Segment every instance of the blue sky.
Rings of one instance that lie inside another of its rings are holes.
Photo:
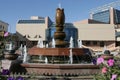
[[[19,19],[30,19],[31,16],[39,16],[44,17],[49,16],[54,23],[55,19],[55,15],[56,9],[57,8],[59,3],[61,3],[62,8],[64,8],[64,9],[66,20],[65,22],[73,22],[78,21],[89,18],[89,13],[92,8],[95,8],[111,2],[118,1],[116,0],[0,0],[0,20],[7,22],[9,25],[9,32],[15,33],[16,31],[16,24]]]

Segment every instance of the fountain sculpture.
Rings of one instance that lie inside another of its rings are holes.
[[[64,9],[57,8],[56,13],[56,32],[54,33],[55,43],[56,43],[55,46],[58,47],[62,47],[62,48],[66,46],[67,43],[64,41],[65,35],[66,37],[65,32],[63,32],[65,20]]]

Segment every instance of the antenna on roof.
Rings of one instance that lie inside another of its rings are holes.
[[[58,8],[62,9],[61,4],[60,2],[58,5]]]

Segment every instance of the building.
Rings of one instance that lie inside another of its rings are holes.
[[[78,21],[73,23],[76,27],[78,30],[78,40],[80,37],[81,41],[83,38],[83,42],[84,46],[86,46],[94,50],[95,51],[102,51],[105,45],[106,46],[107,46],[108,49],[112,51],[114,51],[118,50],[118,47],[116,46],[120,46],[120,24],[119,26],[120,22],[120,10],[115,9],[111,7],[112,8],[109,8],[104,10],[104,9],[101,11],[99,11],[95,13],[90,14],[91,19],[81,20],[83,21]],[[89,36],[87,35],[85,34],[89,34]],[[109,39],[108,37],[109,35]]]
[[[46,36],[45,38],[46,34],[46,30],[52,23],[52,22],[49,17],[44,17],[46,18],[37,16],[32,16],[30,20],[20,20],[17,22],[16,29],[16,34],[18,35],[19,41],[19,45],[22,44],[27,44],[28,47],[30,47],[38,43],[37,42],[41,37],[44,42],[46,41]]]
[[[100,12],[95,13],[91,15],[93,20],[99,21],[103,22],[107,24],[114,24],[115,28],[114,26],[115,30],[115,34],[116,42],[116,46],[120,46],[120,10],[116,9],[111,7],[111,8],[108,9]]]
[[[92,13],[91,15],[91,19],[101,22],[103,22],[109,24],[119,24],[120,22],[120,10],[118,10],[114,8],[110,7],[112,8],[106,9],[104,10],[96,13]]]
[[[104,46],[108,47],[106,48],[112,51],[116,50],[115,41],[116,43],[115,32],[115,28],[114,30],[115,25],[113,24],[82,24],[77,22],[76,24],[75,22],[73,23],[76,28],[78,29],[78,39],[81,40],[82,40],[83,47],[86,47],[91,49],[96,52],[100,52],[103,51]]]
[[[102,22],[91,19],[84,19],[86,20],[77,21],[74,23],[83,24],[107,24],[104,22]]]
[[[4,33],[8,31],[8,28],[9,24],[5,22],[0,20],[0,36],[4,36]]]

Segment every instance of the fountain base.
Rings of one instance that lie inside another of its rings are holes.
[[[25,69],[27,70],[27,73],[32,74],[33,73],[41,75],[50,76],[55,75],[64,76],[67,75],[65,76],[70,76],[77,75],[75,76],[86,75],[92,75],[100,73],[99,72],[99,66],[91,64],[43,64],[29,63],[24,63],[20,65],[26,68]]]

